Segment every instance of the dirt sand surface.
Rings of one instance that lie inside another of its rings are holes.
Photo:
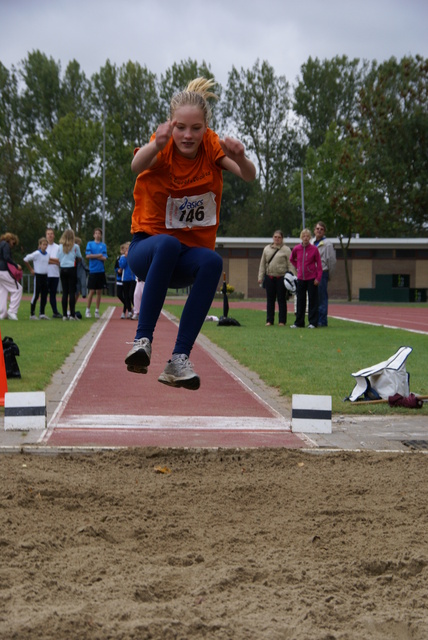
[[[190,638],[307,640],[360,639],[426,639],[428,635],[428,457],[422,453],[394,454],[364,453],[309,453],[277,449],[204,451],[143,449],[81,455],[2,454],[0,461],[0,635],[2,639],[186,639]]]

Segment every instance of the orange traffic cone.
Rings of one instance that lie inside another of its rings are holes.
[[[7,383],[7,378],[5,365],[3,348],[1,345],[0,352],[0,406],[4,406],[5,402],[5,394],[8,390]],[[0,332],[0,343],[2,340]]]

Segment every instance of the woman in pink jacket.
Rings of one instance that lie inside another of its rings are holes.
[[[297,299],[295,324],[291,325],[291,328],[305,328],[306,293],[308,296],[308,317],[309,323],[308,328],[312,329],[317,327],[318,323],[318,286],[322,277],[322,266],[320,253],[314,245],[310,244],[311,236],[311,232],[307,229],[303,229],[300,235],[301,243],[293,248],[290,259],[291,264],[297,269]]]

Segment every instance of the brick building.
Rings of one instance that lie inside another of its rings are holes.
[[[398,301],[426,301],[426,293],[428,289],[428,238],[417,239],[389,238],[391,239],[352,238],[347,251],[347,263],[353,301],[360,299],[360,289],[377,289],[373,299],[389,300],[387,290],[392,287],[402,289]],[[273,240],[269,238],[227,238],[217,237],[216,249],[223,258],[227,281],[238,291],[244,293],[245,297],[252,298],[262,296],[257,281],[258,270],[263,248]],[[339,240],[335,238],[329,238],[336,249],[337,261],[336,271],[329,285],[329,297],[335,299],[347,299],[345,260]],[[296,238],[285,238],[284,242],[292,249],[300,240]],[[409,289],[408,295],[412,299],[406,300],[407,294],[403,289]],[[391,276],[391,278],[377,278],[377,276]],[[401,279],[394,276],[407,276]]]

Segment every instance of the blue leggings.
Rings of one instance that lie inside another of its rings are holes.
[[[145,282],[141,302],[138,325],[135,339],[146,337],[152,342],[154,331],[166,297],[168,288],[181,288],[193,285],[185,304],[179,325],[178,333],[173,353],[181,353],[189,355],[207,315],[217,289],[222,271],[222,258],[215,252],[207,248],[187,247],[174,237],[167,235],[148,236],[143,233],[135,234],[128,251],[128,263],[134,274]]]

